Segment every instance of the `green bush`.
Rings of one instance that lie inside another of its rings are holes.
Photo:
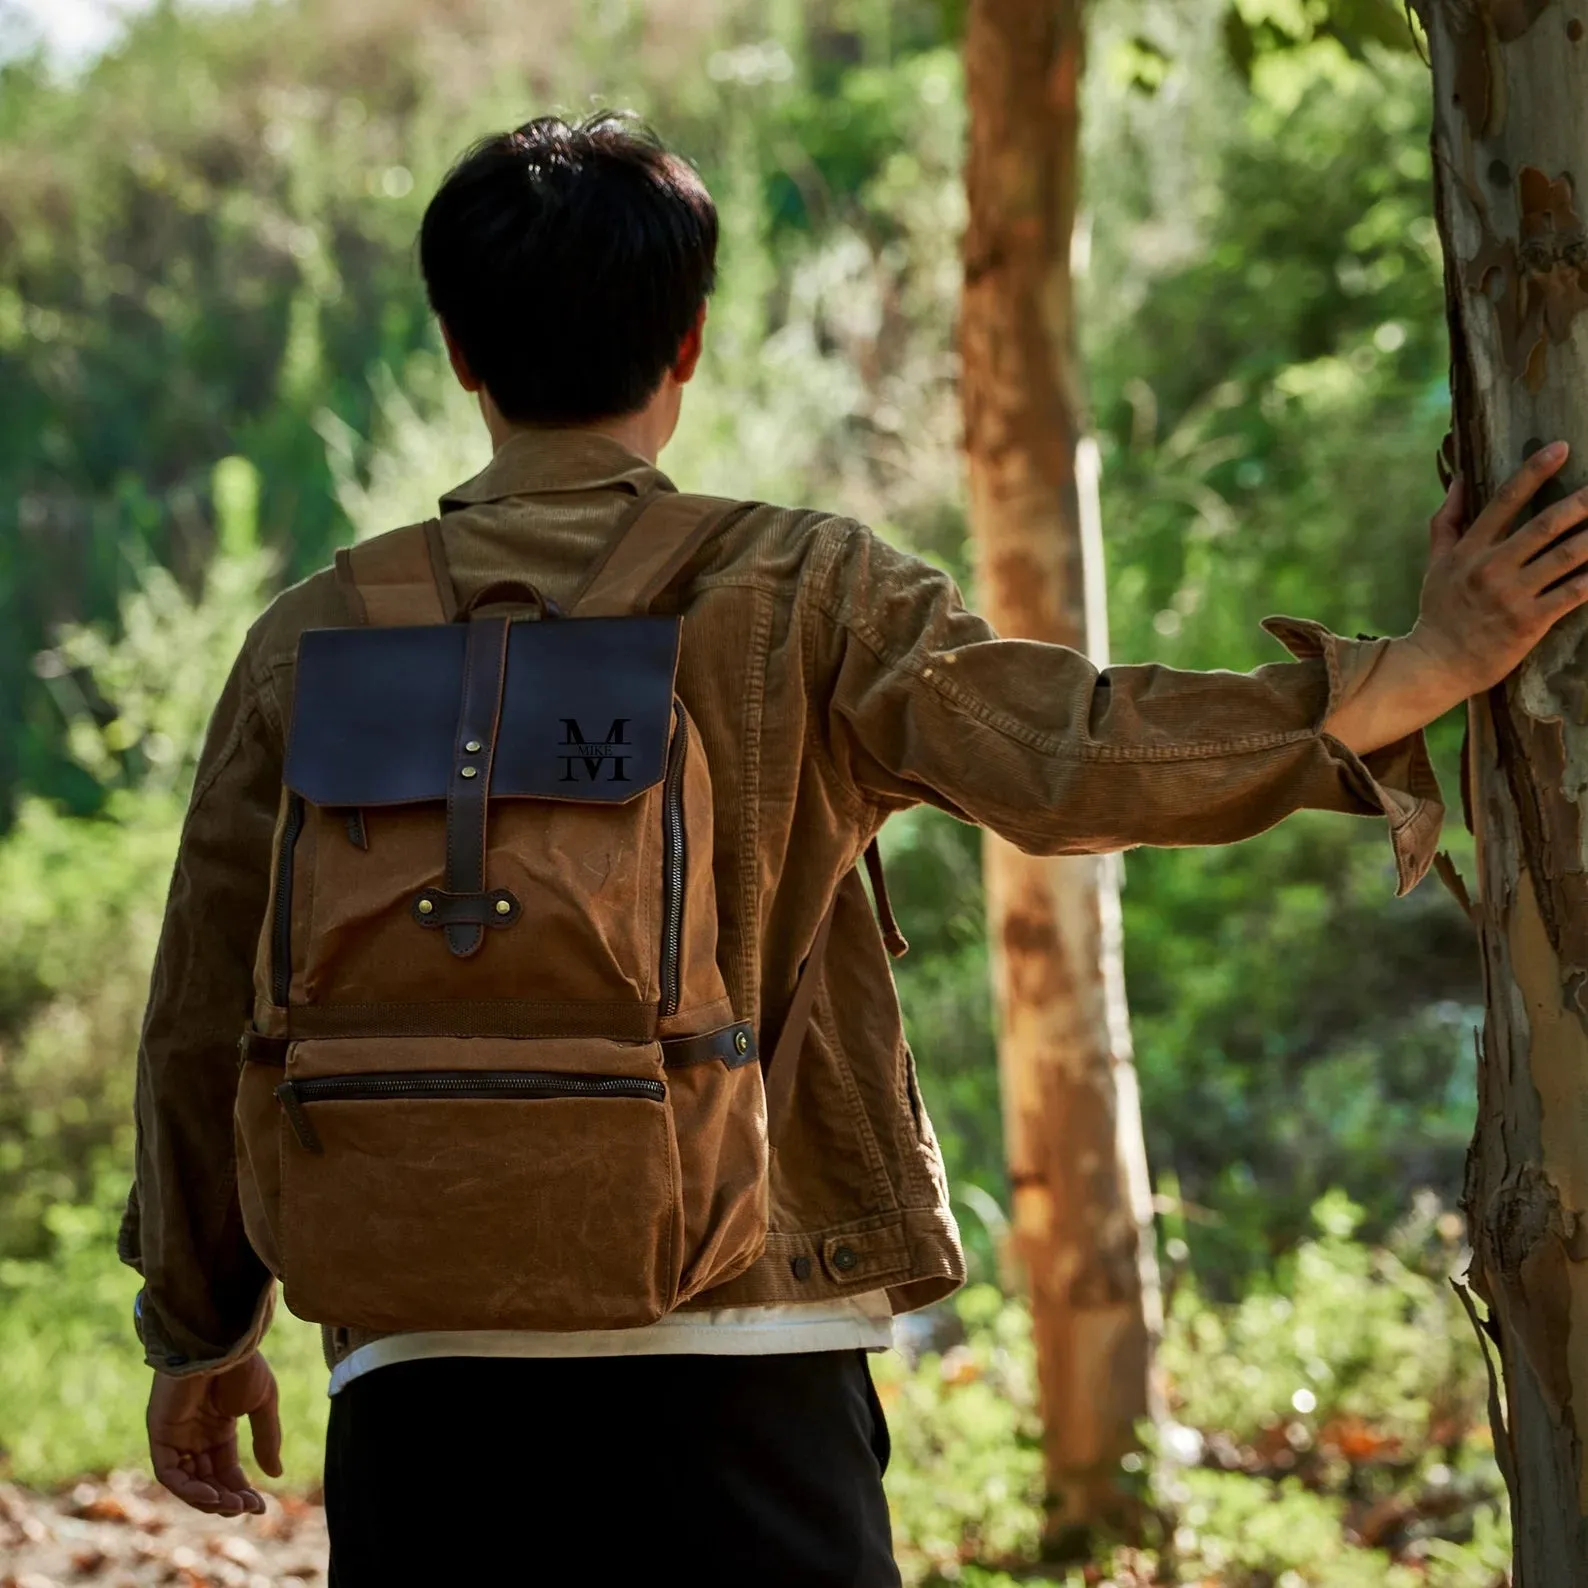
[[[44,1217],[51,1243],[47,1259],[0,1258],[0,1355],[7,1367],[0,1379],[0,1468],[25,1483],[54,1484],[82,1475],[147,1465],[143,1417],[150,1379],[133,1331],[132,1308],[138,1277],[110,1259],[125,1190],[123,1175],[105,1175],[92,1202],[54,1205]],[[266,1349],[282,1388],[284,1478],[279,1486],[300,1490],[318,1485],[320,1479],[327,1400],[319,1331],[279,1310]]]
[[[1441,1273],[1449,1268],[1448,1218],[1430,1207],[1399,1231],[1399,1253],[1352,1239],[1361,1210],[1334,1193],[1314,1209],[1315,1230],[1261,1287],[1236,1304],[1209,1300],[1189,1275],[1176,1286],[1160,1357],[1172,1416],[1160,1439],[1163,1455],[1121,1479],[1151,1495],[1161,1521],[1153,1549],[1116,1550],[1111,1563],[1121,1583],[1219,1583],[1228,1588],[1427,1588],[1492,1588],[1508,1557],[1501,1484],[1485,1419],[1486,1374],[1465,1313]],[[909,1366],[895,1357],[878,1361],[877,1376],[894,1435],[894,1460],[887,1479],[901,1565],[909,1583],[999,1583],[999,1570],[1026,1573],[1039,1555],[1043,1488],[1029,1317],[1023,1304],[976,1285],[953,1304],[964,1341]]]

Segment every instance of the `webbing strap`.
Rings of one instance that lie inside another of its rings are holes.
[[[336,557],[337,576],[359,621],[374,626],[428,625],[449,622],[456,615],[456,601],[441,542],[439,520],[429,520],[338,551]]]
[[[658,491],[647,497],[610,545],[570,609],[574,617],[624,616],[643,612],[738,505],[734,500]]]

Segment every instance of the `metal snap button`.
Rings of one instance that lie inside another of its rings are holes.
[[[474,779],[478,774],[478,769],[471,765],[466,765],[461,768],[460,775],[466,779]]]
[[[750,1041],[748,1033],[742,1029],[735,1033],[733,1044],[737,1053],[742,1055],[748,1052]]]
[[[856,1267],[859,1260],[853,1249],[846,1245],[840,1245],[834,1249],[831,1258],[832,1266],[842,1272],[846,1272]]]
[[[472,754],[479,753],[482,747],[481,743],[476,740],[470,740],[464,746],[465,753]]]
[[[513,906],[511,901],[505,898],[496,900],[495,907],[496,913],[501,916],[506,916],[512,913]]]
[[[434,912],[435,906],[433,901],[428,898],[421,898],[417,904],[417,909],[420,914],[424,915],[428,915]]]

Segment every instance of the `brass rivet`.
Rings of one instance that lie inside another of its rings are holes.
[[[482,747],[481,743],[476,740],[470,740],[464,746],[465,752],[471,754],[479,753]]]
[[[505,916],[512,913],[513,906],[511,901],[507,899],[498,899],[495,904],[495,910],[498,915]]]
[[[735,1034],[734,1043],[735,1050],[741,1055],[747,1052],[751,1043],[747,1032],[740,1030]]]
[[[477,776],[478,769],[471,765],[467,765],[461,768],[460,775],[466,779],[471,779]]]
[[[433,901],[427,898],[423,898],[418,901],[417,907],[420,914],[427,915],[433,913],[435,907]]]

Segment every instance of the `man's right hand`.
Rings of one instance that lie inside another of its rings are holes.
[[[215,1374],[177,1377],[155,1372],[148,1408],[147,1423],[153,1469],[159,1482],[195,1510],[222,1515],[265,1512],[265,1500],[250,1484],[238,1457],[236,1426],[239,1417],[249,1417],[255,1461],[268,1476],[281,1476],[278,1394],[275,1378],[263,1356],[256,1352]]]

